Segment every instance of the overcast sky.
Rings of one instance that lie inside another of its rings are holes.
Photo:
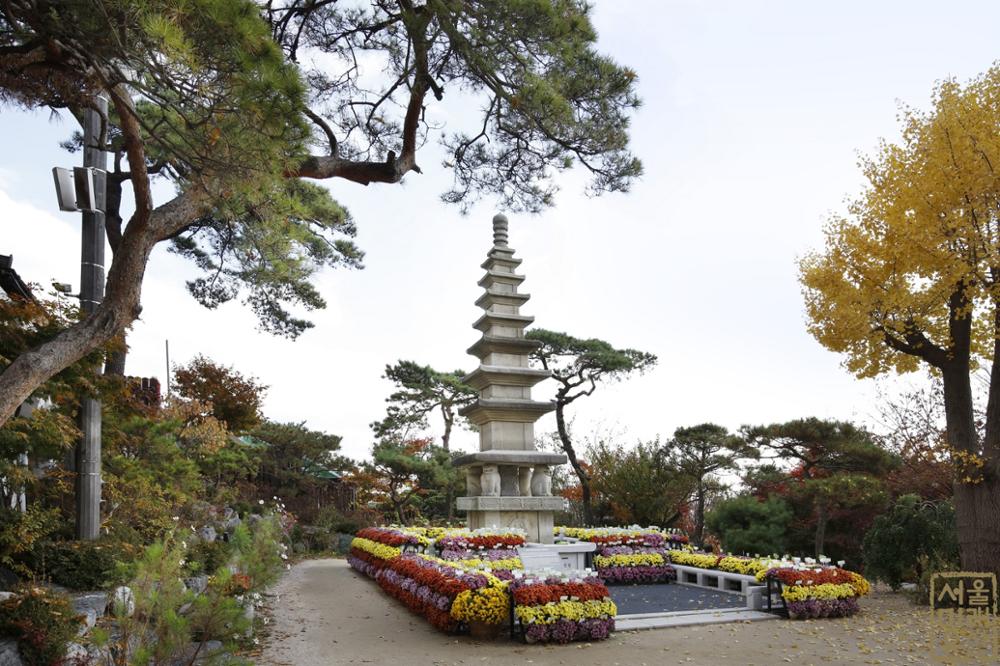
[[[638,71],[643,106],[634,118],[633,147],[644,163],[646,173],[629,194],[590,199],[583,196],[584,174],[565,177],[555,207],[538,216],[512,215],[510,235],[532,298],[523,311],[536,317],[536,325],[656,353],[660,366],[645,376],[605,387],[571,407],[578,438],[609,431],[629,441],[669,435],[676,427],[712,421],[734,428],[813,415],[865,421],[873,415],[873,384],[854,379],[806,333],[795,259],[821,243],[823,219],[861,186],[856,153],[870,151],[881,137],[895,138],[897,101],[926,107],[934,81],[951,75],[964,80],[988,68],[998,55],[991,29],[1000,23],[1000,4],[984,2],[858,2],[817,3],[739,0],[704,2],[598,0],[594,14],[601,49]],[[164,341],[170,339],[171,361],[184,363],[198,352],[257,376],[270,387],[265,406],[266,416],[342,435],[346,454],[363,458],[372,446],[368,424],[382,416],[390,385],[380,378],[385,364],[407,358],[442,369],[471,369],[475,360],[463,351],[476,340],[479,266],[490,246],[493,206],[484,202],[466,217],[437,199],[450,182],[433,145],[418,157],[425,174],[410,174],[402,186],[326,183],[358,221],[358,243],[367,254],[364,271],[325,271],[317,284],[330,306],[313,317],[316,327],[294,342],[257,332],[251,312],[235,302],[210,313],[196,304],[183,287],[194,268],[161,249],[153,254],[143,288],[143,312],[131,335],[128,374],[165,378]],[[47,112],[26,113],[3,109],[0,135],[0,254],[14,254],[14,267],[27,281],[79,283],[79,215],[57,212],[49,169],[78,162],[57,147],[73,124],[52,121]],[[454,437],[457,448],[475,448],[477,438],[466,430]],[[443,121],[462,123],[452,108],[431,110]],[[534,389],[538,398],[549,399],[554,389],[547,382]],[[539,423],[538,433],[555,429],[550,415]]]

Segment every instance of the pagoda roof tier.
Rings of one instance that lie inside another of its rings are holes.
[[[553,465],[564,464],[567,460],[566,454],[533,450],[491,450],[470,453],[456,457],[452,462],[453,466],[458,467],[487,464],[532,466],[537,465]]]
[[[521,283],[526,279],[524,275],[492,270],[487,270],[487,273],[479,280],[478,285],[487,289],[493,284],[497,282],[516,285]]]
[[[485,332],[491,327],[495,325],[523,328],[529,325],[534,321],[534,317],[525,315],[493,312],[487,311],[472,325],[476,329]]]
[[[541,341],[518,338],[485,335],[468,349],[468,353],[481,359],[492,353],[527,354],[543,345]]]
[[[481,365],[460,380],[474,389],[481,390],[491,385],[497,385],[531,387],[550,377],[551,371],[524,367]]]
[[[522,293],[507,293],[491,289],[487,289],[485,293],[478,298],[475,303],[478,307],[485,309],[495,304],[518,306],[522,305],[530,299],[530,294]]]
[[[519,423],[533,423],[543,415],[555,409],[555,403],[551,401],[536,401],[529,399],[503,398],[485,398],[479,397],[477,401],[460,409],[459,414],[466,417],[477,426],[493,421]]]
[[[513,268],[518,266],[522,263],[521,259],[512,257],[514,251],[502,252],[495,248],[488,253],[487,258],[481,265],[482,269],[489,270],[498,263]]]

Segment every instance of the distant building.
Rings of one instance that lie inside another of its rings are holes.
[[[0,286],[10,298],[17,298],[34,302],[35,298],[27,285],[12,267],[12,255],[0,255]]]
[[[293,512],[299,513],[306,507],[294,505],[308,502],[310,510],[318,510],[330,503],[342,513],[352,512],[356,507],[357,488],[353,482],[345,478],[342,473],[305,458],[301,463],[301,471],[305,474],[311,476],[319,481],[319,492],[312,497],[288,498],[283,498]],[[266,448],[272,446],[268,442],[250,435],[233,437],[242,444],[254,448]]]

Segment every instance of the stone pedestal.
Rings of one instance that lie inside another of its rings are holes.
[[[542,415],[554,409],[554,403],[532,400],[530,388],[550,376],[550,372],[529,367],[529,353],[540,344],[524,338],[524,328],[533,322],[533,317],[520,314],[520,308],[531,296],[517,292],[525,277],[515,272],[521,261],[508,246],[507,219],[499,214],[493,219],[494,243],[482,267],[487,272],[479,282],[485,292],[476,302],[485,312],[473,325],[483,336],[467,351],[480,359],[480,365],[462,380],[479,392],[479,398],[460,412],[479,427],[480,451],[455,459],[455,465],[465,469],[469,496],[456,499],[456,507],[467,512],[469,527],[516,527],[526,530],[530,542],[553,543],[553,513],[563,507],[563,499],[551,496],[551,466],[566,463],[564,454],[538,452],[535,448],[534,424]]]

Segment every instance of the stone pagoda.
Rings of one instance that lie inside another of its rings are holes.
[[[493,218],[493,245],[481,267],[487,272],[478,283],[485,291],[475,303],[486,312],[472,325],[483,335],[467,352],[480,359],[480,365],[462,380],[480,393],[476,402],[460,410],[479,428],[480,451],[457,458],[454,464],[466,471],[468,496],[457,498],[456,508],[467,512],[469,528],[494,527],[516,527],[526,530],[528,542],[553,543],[553,513],[563,508],[563,498],[551,496],[551,466],[566,463],[566,457],[560,453],[539,452],[535,449],[534,424],[542,415],[554,409],[554,402],[533,401],[530,388],[549,377],[550,372],[529,367],[529,353],[541,344],[524,338],[524,330],[535,318],[520,314],[520,308],[531,296],[517,292],[525,277],[515,272],[521,262],[508,245],[508,219],[501,214]]]

